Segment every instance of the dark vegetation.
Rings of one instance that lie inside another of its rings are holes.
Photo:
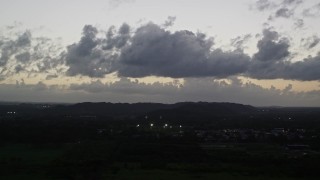
[[[0,179],[94,179],[98,180],[103,179],[319,179],[320,175],[320,108],[258,108],[239,104],[227,103],[193,103],[166,104],[148,103],[126,104],[98,103],[63,104],[0,104]]]

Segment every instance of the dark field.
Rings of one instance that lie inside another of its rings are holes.
[[[0,179],[31,179],[35,180],[54,179],[97,179],[201,179],[276,179],[320,179],[320,108],[258,108],[236,104],[226,103],[183,103],[171,105],[155,104],[113,104],[103,103],[97,104],[85,103],[74,105],[31,104],[8,104],[0,106]]]

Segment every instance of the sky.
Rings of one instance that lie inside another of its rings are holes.
[[[320,4],[318,0],[187,0],[163,1],[145,0],[71,0],[67,1],[57,0],[53,1],[29,0],[0,0],[0,101],[39,102],[82,102],[86,101],[97,102],[151,102],[172,103],[185,101],[231,102],[261,106],[320,106]]]

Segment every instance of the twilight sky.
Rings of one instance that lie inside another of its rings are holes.
[[[160,1],[144,0],[73,0],[66,1],[58,0],[52,1],[30,0],[0,0],[0,101],[63,102],[99,101],[116,102],[155,102],[172,103],[180,101],[199,101],[232,102],[262,106],[276,105],[285,106],[320,106],[320,4],[318,0],[243,0],[239,1],[229,0],[164,0]]]

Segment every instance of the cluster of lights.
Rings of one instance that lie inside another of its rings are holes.
[[[163,128],[168,128],[169,127],[171,129],[174,127],[170,125],[170,127],[168,124],[164,124]],[[153,123],[150,123],[150,126],[151,128],[155,126],[154,125]],[[136,127],[139,128],[140,126],[140,124],[137,124]],[[182,125],[179,125],[179,128],[182,128]]]
[[[16,114],[16,112],[7,112],[7,114]]]

